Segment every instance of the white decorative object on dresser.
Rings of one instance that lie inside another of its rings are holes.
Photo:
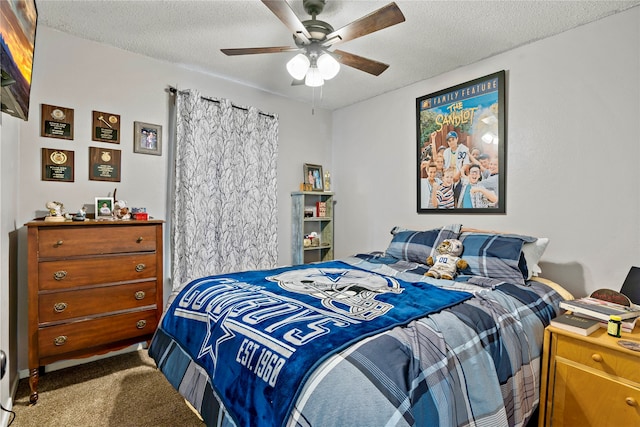
[[[30,402],[35,404],[38,399],[38,384],[40,367],[59,360],[78,358],[105,353],[151,339],[161,316],[163,305],[163,272],[162,221],[102,221],[89,220],[82,222],[56,222],[34,221],[27,223],[28,231],[28,299],[29,307],[28,324]]]
[[[292,192],[292,223],[291,248],[293,265],[321,261],[328,261],[334,259],[333,242],[333,192]]]

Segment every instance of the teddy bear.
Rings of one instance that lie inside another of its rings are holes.
[[[429,256],[426,261],[430,268],[424,275],[438,279],[444,279],[453,280],[457,275],[458,270],[462,270],[468,268],[468,263],[460,257],[463,250],[463,245],[461,241],[456,239],[446,239],[439,244],[436,249],[437,254],[435,257]]]
[[[114,208],[113,213],[117,219],[126,220],[127,220],[131,218],[131,214],[127,205],[126,201],[122,200],[117,200],[114,204]]]

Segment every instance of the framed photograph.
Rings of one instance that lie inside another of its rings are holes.
[[[134,152],[138,153],[156,155],[162,155],[162,127],[159,125],[140,122],[135,121],[134,124]]]
[[[305,187],[311,189],[311,191],[324,191],[323,176],[322,166],[313,164],[307,164],[305,163],[303,168],[304,178]]]
[[[506,210],[506,165],[505,70],[417,98],[416,103],[417,147],[417,210],[419,214],[467,213],[504,214]]]
[[[113,219],[114,198],[110,197],[95,197],[95,219]]]

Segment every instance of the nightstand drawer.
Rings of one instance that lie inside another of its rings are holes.
[[[45,358],[60,355],[78,350],[83,350],[138,337],[147,336],[151,337],[157,327],[156,318],[157,310],[149,310],[104,317],[83,321],[74,322],[62,325],[43,328],[39,329],[38,340],[40,358]]]
[[[54,290],[78,287],[94,284],[98,284],[147,279],[156,277],[156,254],[133,254],[127,255],[101,256],[90,258],[41,262],[38,266],[40,280],[39,285],[39,290]]]
[[[550,425],[557,426],[616,426],[623,427],[640,425],[640,388],[634,387],[600,372],[571,362],[565,362],[558,358],[555,371],[555,385],[552,392],[553,406]]]
[[[38,249],[40,258],[70,257],[88,255],[135,252],[152,252],[156,250],[156,228],[152,226],[123,226],[103,227],[66,226],[46,228],[39,231]]]
[[[156,291],[157,283],[155,279],[150,281],[116,286],[109,286],[80,290],[75,290],[40,294],[39,299],[39,320],[40,324],[60,321],[73,318],[84,317],[104,313],[126,310],[156,305]]]
[[[556,355],[606,373],[612,375],[618,376],[640,384],[640,370],[638,366],[640,359],[622,352],[615,351],[611,349],[567,336],[559,334],[555,336],[557,340],[557,346]]]

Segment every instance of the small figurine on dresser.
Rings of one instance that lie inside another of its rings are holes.
[[[84,206],[73,216],[72,220],[75,221],[85,221],[86,217],[86,209]]]
[[[62,222],[66,220],[63,209],[65,208],[61,202],[54,201],[50,201],[46,203],[46,207],[49,213],[45,218],[45,222]]]

